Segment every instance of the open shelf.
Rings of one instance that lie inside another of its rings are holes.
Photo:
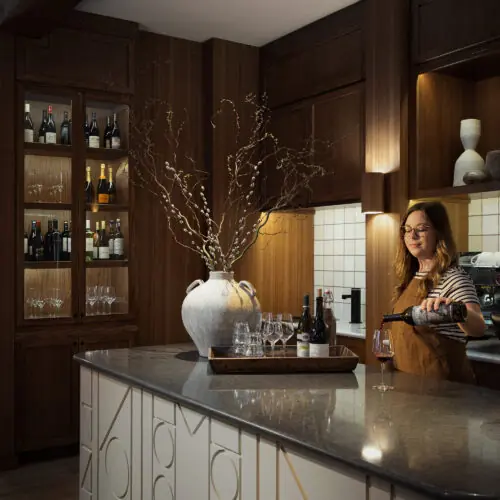
[[[126,212],[129,208],[128,204],[86,204],[86,210],[92,212],[98,212],[102,211],[111,212]]]
[[[72,263],[71,261],[42,261],[38,262],[34,261],[24,261],[24,267],[28,269],[66,269],[71,267]]]
[[[72,205],[67,203],[39,202],[30,202],[28,203],[24,203],[24,208],[30,210],[41,210],[60,211],[64,210],[71,211]]]
[[[108,268],[123,267],[127,267],[128,265],[128,260],[92,260],[94,261],[87,262],[85,263],[87,268]]]
[[[63,145],[55,144],[50,144],[38,143],[32,142],[34,143],[24,143],[24,151],[25,155],[47,156],[52,157],[72,157],[73,153],[73,149],[72,146]]]
[[[500,181],[489,181],[491,182],[478,183],[464,186],[454,187],[447,187],[431,189],[424,189],[418,190],[415,194],[416,198],[426,198],[447,197],[457,195],[480,193],[494,191],[500,191]]]
[[[86,158],[104,162],[109,161],[114,161],[127,158],[128,156],[128,150],[118,149],[94,148],[87,148],[86,153]]]

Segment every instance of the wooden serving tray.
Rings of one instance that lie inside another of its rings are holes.
[[[270,347],[266,346],[264,357],[242,357],[232,354],[232,346],[212,346],[209,350],[208,361],[214,373],[267,373],[271,374],[308,372],[312,373],[341,372],[351,372],[357,367],[359,357],[343,345],[330,346],[330,356],[321,358],[306,358],[297,356],[296,346],[288,346],[286,350],[286,356],[284,356],[283,350],[276,348],[273,355]]]

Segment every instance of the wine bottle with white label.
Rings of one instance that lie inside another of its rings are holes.
[[[116,219],[116,231],[114,237],[114,250],[115,260],[124,260],[125,256],[124,255],[124,237],[121,231],[121,223],[120,219]]]
[[[113,115],[113,123],[111,135],[111,145],[112,149],[120,149],[121,145],[121,138],[120,131],[117,119],[117,115],[115,112]]]
[[[109,202],[108,183],[105,172],[105,164],[101,164],[101,171],[100,176],[98,181],[97,192],[97,203],[102,204],[108,204]]]
[[[27,232],[24,232],[24,247],[23,245],[24,251],[24,259],[26,262],[29,258],[28,241],[29,238]]]
[[[102,220],[104,221],[101,221],[100,244],[99,251],[99,259],[102,260],[109,260],[110,258],[109,247],[109,241],[106,232],[106,221]]]
[[[328,334],[329,332],[326,324],[324,320],[322,289],[318,289],[318,295],[316,299],[316,312],[312,328],[309,344],[309,357],[329,357],[329,339]]]
[[[64,221],[63,225],[62,240],[62,251],[61,260],[66,261],[71,261],[71,234],[69,230],[69,226],[68,221]]]
[[[96,112],[92,112],[92,120],[90,125],[89,134],[89,147],[92,148],[99,148],[100,146],[100,137],[99,128],[97,122]]]
[[[45,133],[45,143],[48,144],[55,144],[57,143],[56,136],[56,126],[53,118],[52,107],[51,105],[48,106],[48,110],[47,123]]]
[[[108,183],[108,193],[109,197],[108,201],[111,205],[117,203],[116,190],[116,186],[113,179],[113,174],[112,167],[107,168],[109,172]]]
[[[86,220],[85,244],[85,261],[90,263],[93,259],[94,236],[90,226],[90,220]]]
[[[31,143],[34,141],[34,128],[32,118],[30,112],[30,104],[25,102],[24,130],[24,142]]]

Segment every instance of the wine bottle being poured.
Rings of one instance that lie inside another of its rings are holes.
[[[437,310],[428,311],[418,306],[409,307],[402,312],[397,314],[384,315],[383,319],[383,323],[402,321],[410,325],[415,326],[440,325],[445,324],[464,323],[467,318],[467,309],[464,303],[460,302],[454,302],[449,304],[441,304]]]

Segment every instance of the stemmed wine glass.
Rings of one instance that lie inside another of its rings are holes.
[[[284,355],[286,355],[286,346],[287,342],[291,339],[294,334],[294,329],[293,318],[290,313],[283,313],[282,316],[282,329],[283,333],[281,339],[283,345]]]
[[[269,328],[267,336],[267,340],[271,343],[271,351],[274,356],[275,346],[276,342],[282,338],[283,334],[282,319],[280,314],[278,314],[275,321],[271,321],[269,324]]]
[[[52,317],[55,318],[59,316],[59,313],[64,303],[64,299],[61,292],[60,288],[52,288],[50,292],[49,303],[52,309]]]
[[[260,330],[261,332],[264,345],[265,345],[265,343],[268,339],[268,335],[271,329],[273,317],[271,313],[264,312],[261,317],[261,321]]]
[[[393,345],[391,331],[387,329],[381,329],[379,330],[375,330],[373,337],[373,341],[372,350],[377,360],[381,362],[381,383],[372,387],[376,389],[382,392],[386,392],[394,389],[395,388],[384,383],[385,363],[394,357]]]
[[[97,287],[95,286],[87,286],[86,295],[86,301],[89,306],[87,313],[89,316],[94,314],[93,312],[93,308],[98,299],[97,294]]]
[[[106,286],[104,287],[105,291],[105,299],[108,306],[108,314],[112,314],[112,304],[115,302],[116,298],[115,288],[112,286]]]

